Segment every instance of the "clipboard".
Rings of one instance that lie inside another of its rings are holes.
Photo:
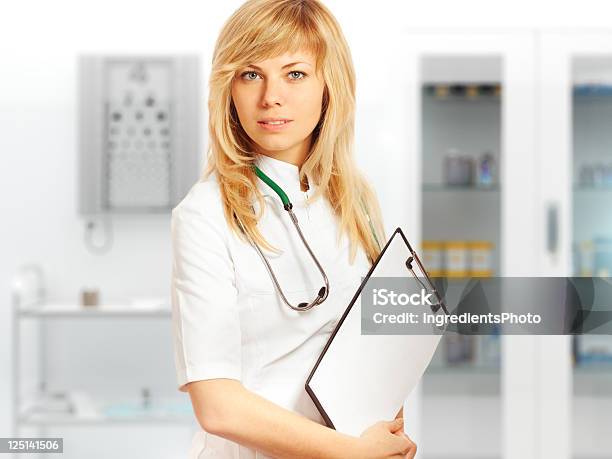
[[[361,307],[360,294],[371,277],[400,277],[413,276],[408,268],[410,259],[416,261],[423,277],[433,286],[422,264],[399,226],[394,232],[359,287],[321,353],[305,384],[305,388],[329,428],[357,437],[370,426],[381,420],[393,420],[406,399],[419,381],[430,362],[443,334],[419,335],[361,335]],[[445,313],[446,307],[434,287]]]

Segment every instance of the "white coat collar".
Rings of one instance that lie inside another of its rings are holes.
[[[256,154],[255,163],[263,172],[281,187],[288,196],[292,203],[301,203],[306,200],[306,195],[301,189],[299,178],[299,169],[296,165],[280,160],[261,154]],[[272,196],[279,199],[277,194],[265,183],[260,179],[258,179],[258,187],[262,194]],[[314,182],[310,176],[306,174],[309,185],[309,190],[308,194],[311,195],[314,190]]]

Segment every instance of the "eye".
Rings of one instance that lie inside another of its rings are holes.
[[[293,71],[289,72],[289,77],[290,75],[291,79],[297,80],[305,78],[306,74],[304,72],[298,71]]]
[[[257,76],[259,76],[256,72],[252,71],[246,71],[241,74],[241,78],[251,81],[255,80]]]

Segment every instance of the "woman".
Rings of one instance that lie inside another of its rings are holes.
[[[379,207],[372,190],[355,166],[352,154],[355,94],[355,79],[350,53],[339,26],[327,9],[315,0],[250,0],[237,10],[223,27],[215,47],[210,85],[209,110],[210,154],[203,177],[172,212],[173,263],[172,294],[175,353],[179,390],[189,393],[201,429],[194,437],[190,458],[286,458],[398,458],[413,457],[417,448],[403,432],[402,411],[394,421],[380,421],[358,437],[347,436],[325,426],[323,420],[304,389],[305,380],[341,315],[379,251],[378,240],[384,237]],[[287,207],[261,173],[281,187],[292,204]],[[290,207],[316,260],[309,252],[286,208]]]

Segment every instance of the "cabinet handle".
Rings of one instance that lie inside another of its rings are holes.
[[[552,255],[556,254],[558,250],[559,239],[558,224],[559,215],[558,206],[555,202],[548,204],[546,213],[547,215],[547,251]]]

